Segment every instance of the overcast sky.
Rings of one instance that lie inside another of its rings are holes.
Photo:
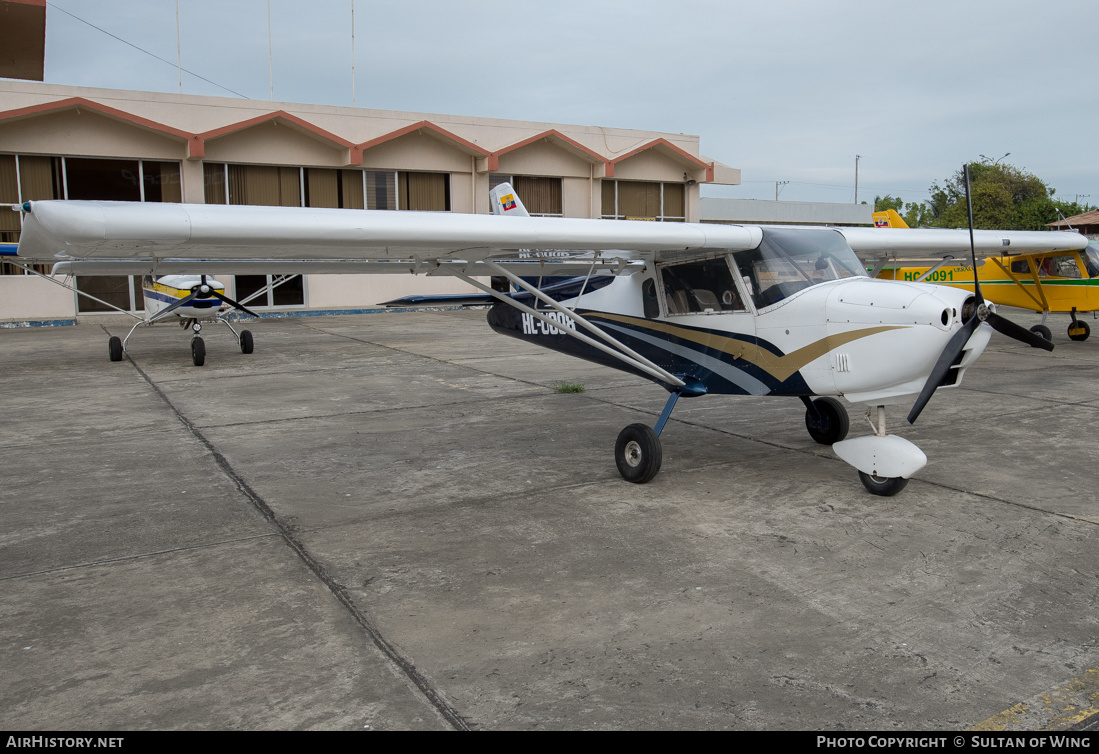
[[[889,193],[911,201],[925,200],[932,183],[947,180],[967,159],[1001,158],[1040,177],[1063,198],[1099,205],[1095,31],[1099,26],[1099,4],[1093,0],[922,0],[910,3],[854,0],[592,1],[558,0],[550,3],[354,0],[354,96],[352,84],[352,0],[269,0],[273,76],[269,76],[267,0],[178,0],[183,93],[270,99],[281,101],[352,106],[387,109],[688,133],[700,136],[702,154],[743,171],[740,187],[703,187],[703,195],[774,199],[778,180],[783,200],[853,202],[857,154],[859,202]],[[179,92],[175,0],[48,0],[45,71],[46,83],[167,92]]]

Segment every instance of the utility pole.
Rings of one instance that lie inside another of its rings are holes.
[[[356,106],[355,89],[355,37],[354,14],[354,0],[351,0],[351,68],[352,90],[352,103],[354,108]]]
[[[787,181],[775,181],[776,187],[775,199],[777,202],[779,198],[780,186],[785,186],[791,181],[787,180]]]
[[[179,19],[179,5],[178,0],[175,1],[175,10],[177,33],[177,69],[179,80],[179,93],[182,94],[182,78],[181,55],[180,30]]]
[[[859,162],[861,158],[860,154],[855,156],[855,181],[854,198],[854,202],[857,206],[858,202],[858,178]]]
[[[272,51],[271,28],[270,0],[267,0],[267,19],[269,50],[269,96],[270,100],[274,100],[273,93],[273,74]]]

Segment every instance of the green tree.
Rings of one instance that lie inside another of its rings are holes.
[[[911,202],[905,203],[900,196],[895,197],[888,194],[884,196],[876,196],[874,202],[874,212],[879,212],[891,209],[899,213],[909,227],[914,228],[927,225],[930,221],[929,207],[924,202]]]
[[[926,227],[930,225],[932,221],[931,214],[931,209],[925,202],[910,202],[905,205],[906,211],[903,217],[907,225],[911,228]]]
[[[888,194],[884,196],[876,196],[874,202],[874,212],[879,212],[891,209],[901,213],[903,212],[903,200],[899,197],[895,197]]]
[[[971,195],[975,227],[985,229],[1026,230],[1041,230],[1049,223],[1059,219],[1058,210],[1068,215],[1081,213],[1080,205],[1054,200],[1055,191],[1037,177],[1012,165],[986,159],[969,165]],[[941,185],[934,183],[930,188],[931,200],[926,204],[928,224],[937,227],[959,228],[968,226],[965,192],[964,172],[960,169]]]

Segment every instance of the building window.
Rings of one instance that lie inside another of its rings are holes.
[[[226,179],[226,165],[222,163],[203,163],[204,185],[204,203],[209,204],[227,204]]]
[[[180,164],[176,162],[141,161],[141,169],[143,192],[143,201],[182,203],[182,188]]]
[[[685,222],[685,184],[678,183],[614,180],[602,180],[602,219],[628,219]]]
[[[489,190],[502,183],[509,181],[530,216],[563,217],[562,200],[562,179],[553,177],[514,176],[494,174],[489,178]]]
[[[259,165],[231,165],[227,169],[228,203],[234,205],[283,206],[301,207],[303,205],[301,168]]]
[[[20,204],[26,201],[60,199],[177,202],[182,200],[180,162],[94,158],[15,155],[0,155],[0,204]],[[77,288],[124,310],[143,311],[140,278],[125,276],[78,276],[76,282]],[[0,242],[18,243],[22,214],[0,212]],[[110,307],[84,296],[78,296],[78,313],[113,311]],[[27,274],[23,269],[0,261],[0,274]],[[51,264],[33,265],[40,273],[49,274]]]
[[[397,186],[398,196],[397,200],[399,209],[423,211],[449,211],[451,206],[450,199],[450,177],[448,173],[406,172],[401,170],[398,174],[398,182]]]
[[[109,313],[121,309],[134,312],[144,311],[144,299],[140,276],[76,276],[75,283],[78,290],[100,299],[100,302],[86,296],[78,295],[78,313]]]
[[[375,210],[398,210],[397,191],[397,171],[363,171],[363,177],[367,204],[365,208]]]
[[[204,163],[204,197],[207,204],[230,204],[235,205],[341,207],[356,200],[356,182],[361,186],[360,171],[278,166]],[[304,305],[304,283],[302,276],[236,275],[233,282],[235,299],[251,309]],[[277,285],[273,291],[268,288],[273,284]]]
[[[304,190],[305,206],[310,207],[353,209],[364,209],[364,189],[363,170],[343,170],[320,168],[304,168]]]
[[[235,290],[235,299],[250,309],[260,308],[301,306],[304,302],[304,283],[302,275],[237,275],[234,280]]]

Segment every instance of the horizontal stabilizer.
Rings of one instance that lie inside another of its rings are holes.
[[[459,307],[486,306],[494,303],[494,297],[490,294],[447,294],[425,295],[413,295],[381,303],[381,307],[392,308],[434,307],[438,306]]]

